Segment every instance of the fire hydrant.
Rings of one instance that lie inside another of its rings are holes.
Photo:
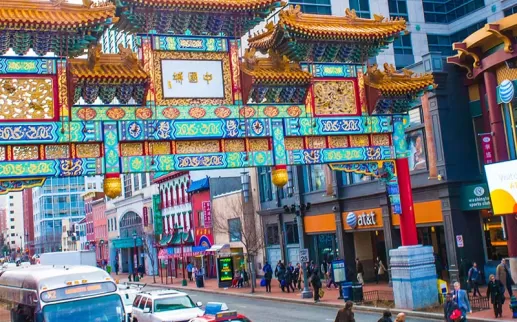
[[[513,313],[512,318],[517,319],[517,298],[514,296],[512,296],[510,300],[510,302],[509,306]]]

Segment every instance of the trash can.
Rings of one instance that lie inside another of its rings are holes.
[[[342,285],[342,296],[345,302],[351,300],[352,300],[352,287],[353,283],[351,282],[343,282]]]
[[[202,275],[200,275],[195,277],[196,283],[196,287],[199,288],[203,288],[204,286],[204,280]]]
[[[352,301],[356,302],[356,303],[364,301],[363,300],[363,285],[360,283],[353,283],[352,288]]]

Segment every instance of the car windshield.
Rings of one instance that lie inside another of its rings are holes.
[[[154,312],[160,312],[177,310],[195,308],[196,306],[192,301],[189,296],[178,296],[176,297],[167,298],[161,299],[156,299],[154,302]]]
[[[76,322],[124,322],[124,311],[121,299],[118,294],[114,294],[110,295],[61,303],[47,305],[43,307],[43,322],[67,322],[71,321]]]
[[[133,304],[135,297],[136,299],[137,292],[126,293],[124,292],[120,294],[122,295],[121,296],[125,306],[130,306]]]

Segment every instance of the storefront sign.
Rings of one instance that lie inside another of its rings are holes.
[[[301,263],[305,263],[309,262],[309,253],[308,249],[300,249],[299,254],[299,260]]]
[[[234,276],[233,261],[232,257],[223,257],[217,259],[218,274],[219,280],[219,285],[229,284],[231,285]]]
[[[510,161],[491,164],[485,166],[485,172],[487,179],[493,211],[493,215],[499,215],[512,214],[517,212],[517,160]]]
[[[490,199],[487,185],[483,183],[479,184],[462,186],[461,197],[461,208],[463,211],[480,210],[485,209],[489,209],[491,205],[490,203]]]
[[[376,220],[376,216],[374,212],[364,213],[364,212],[358,215],[356,215],[356,214],[352,212],[347,215],[347,224],[351,227],[355,229],[356,227],[369,226],[376,226],[377,224]]]
[[[483,152],[484,164],[491,164],[495,162],[494,157],[492,139],[492,134],[490,133],[482,133],[484,134],[479,134],[481,143],[481,149]]]
[[[154,225],[154,231],[155,235],[159,235],[162,234],[163,228],[163,224],[160,207],[160,195],[153,195],[153,210],[151,215],[155,216],[154,217],[154,222],[153,227]]]
[[[207,228],[211,228],[212,226],[211,209],[211,205],[210,201],[205,201],[203,202],[202,203],[202,207],[204,214],[204,227]]]
[[[456,237],[457,247],[462,248],[464,247],[464,243],[463,236],[461,235],[456,235]]]

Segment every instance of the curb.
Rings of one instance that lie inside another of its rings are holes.
[[[222,290],[216,290],[201,288],[184,287],[180,285],[174,286],[166,285],[158,283],[155,284],[151,283],[127,282],[127,284],[132,285],[159,287],[170,289],[187,290],[204,293],[223,295],[235,296],[280,302],[289,303],[310,305],[313,306],[320,306],[339,309],[343,308],[344,304],[334,303],[324,303],[326,302],[315,303],[306,300],[298,299],[275,297],[269,297],[264,295],[245,293],[237,293],[226,292]],[[400,309],[391,309],[391,312],[395,315],[399,313],[405,313],[406,317],[421,318],[440,321],[443,321],[443,315],[437,313],[423,312]],[[359,305],[354,305],[354,311],[360,312],[377,313],[382,314],[386,309],[384,308]],[[480,318],[469,316],[467,321],[474,322],[486,322],[495,321],[492,319]],[[498,320],[501,321],[512,321],[510,320]]]

